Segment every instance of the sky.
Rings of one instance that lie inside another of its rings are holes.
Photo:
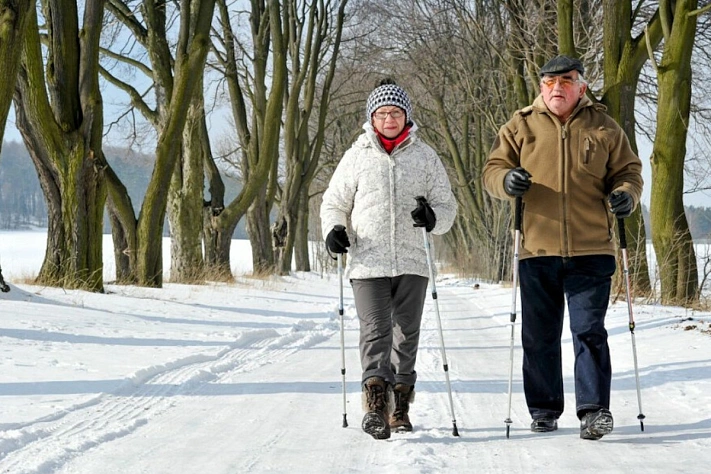
[[[611,303],[607,320],[613,366],[611,409],[615,422],[614,432],[597,441],[581,440],[574,405],[572,346],[567,325],[563,335],[563,368],[567,409],[554,433],[532,433],[522,390],[519,322],[515,326],[510,438],[506,438],[512,288],[443,274],[435,280],[453,402],[450,406],[433,297],[427,294],[417,366],[416,398],[410,409],[414,432],[395,434],[388,440],[374,440],[359,429],[362,416],[358,351],[358,323],[350,284],[344,282],[343,350],[338,312],[339,280],[333,273],[297,272],[285,277],[252,278],[248,241],[234,241],[232,250],[235,284],[170,285],[155,289],[107,284],[105,294],[35,286],[25,283],[40,269],[46,236],[44,231],[0,231],[0,262],[12,292],[0,294],[0,473],[167,473],[511,473],[707,473],[711,458],[711,313],[634,303],[635,352],[628,326],[629,313],[625,302]],[[104,246],[106,282],[113,279],[111,238],[107,235]],[[345,386],[341,374],[341,353],[345,359]],[[644,414],[644,432],[637,418]],[[460,436],[451,435],[455,422]],[[342,427],[344,410],[348,426]]]

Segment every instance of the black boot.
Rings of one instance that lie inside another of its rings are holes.
[[[389,402],[388,385],[381,377],[372,377],[366,380],[363,389],[365,415],[362,422],[362,430],[376,439],[388,439],[391,433],[390,426],[388,422],[389,416]]]
[[[531,425],[531,432],[551,432],[557,430],[557,420],[552,417],[543,417],[534,419]]]
[[[613,419],[610,411],[602,407],[600,410],[593,412],[589,412],[584,415],[581,420],[581,432],[580,436],[582,439],[597,440],[613,431]]]

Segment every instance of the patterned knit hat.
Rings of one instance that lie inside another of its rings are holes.
[[[373,91],[368,98],[366,108],[366,117],[370,121],[373,113],[379,108],[385,106],[396,106],[404,110],[406,114],[406,122],[411,121],[412,111],[412,106],[409,98],[405,90],[398,86],[390,79],[383,79],[378,86]]]

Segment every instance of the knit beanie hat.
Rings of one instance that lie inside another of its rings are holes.
[[[406,114],[406,122],[411,121],[412,111],[412,106],[409,98],[404,89],[394,83],[392,79],[387,78],[382,80],[376,88],[372,92],[368,98],[366,108],[367,121],[370,121],[373,113],[379,108],[383,106],[396,106],[404,110]]]

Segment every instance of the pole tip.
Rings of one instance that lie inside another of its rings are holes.
[[[344,428],[348,427],[348,424],[346,414],[343,414],[343,420],[342,427]]]

